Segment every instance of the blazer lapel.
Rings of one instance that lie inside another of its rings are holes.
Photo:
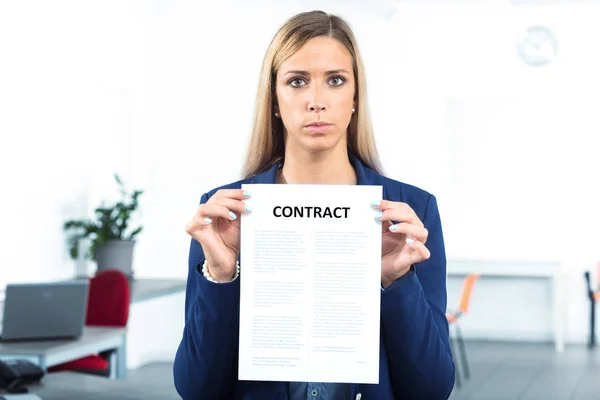
[[[281,168],[282,164],[280,163],[276,163],[271,167],[267,170],[255,176],[250,178],[247,183],[252,184],[275,184],[278,170]]]

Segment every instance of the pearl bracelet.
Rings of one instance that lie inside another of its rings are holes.
[[[202,273],[203,275],[208,281],[216,283],[229,283],[227,282],[219,282],[215,281],[208,271],[207,265],[207,261],[205,258],[202,268]],[[235,281],[238,277],[240,272],[240,266],[239,261],[236,261],[236,272],[234,277],[233,278],[230,282],[231,282]]]

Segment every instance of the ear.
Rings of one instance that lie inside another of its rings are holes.
[[[279,113],[278,99],[275,91],[272,95],[272,112],[275,113]]]

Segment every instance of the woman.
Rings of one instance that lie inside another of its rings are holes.
[[[448,325],[445,317],[446,303],[446,260],[440,218],[435,197],[420,189],[382,176],[374,141],[366,98],[365,80],[361,57],[351,30],[341,18],[318,11],[293,16],[279,30],[268,48],[262,68],[254,126],[242,180],[213,190],[203,195],[196,214],[186,227],[186,232],[192,237],[185,307],[185,327],[174,365],[175,386],[183,399],[342,399],[447,399],[454,385],[454,366],[450,351]],[[384,196],[372,204],[375,217],[386,222],[382,224],[380,377],[378,385],[238,381],[237,375],[239,320],[239,286],[240,214],[252,212],[243,202],[252,194],[240,190],[243,183],[304,184],[359,184],[382,185]]]

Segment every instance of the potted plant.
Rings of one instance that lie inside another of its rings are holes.
[[[142,230],[142,225],[132,230],[128,228],[132,214],[138,207],[138,198],[144,191],[136,190],[130,193],[126,191],[123,182],[116,173],[114,177],[119,187],[123,199],[110,207],[102,205],[95,209],[96,220],[69,220],[64,223],[64,230],[70,233],[68,240],[70,256],[75,260],[79,257],[80,244],[83,239],[90,239],[90,245],[84,255],[86,259],[91,259],[97,263],[97,270],[118,269],[130,278],[133,277],[132,265],[133,261],[133,251],[135,243],[135,238]]]

